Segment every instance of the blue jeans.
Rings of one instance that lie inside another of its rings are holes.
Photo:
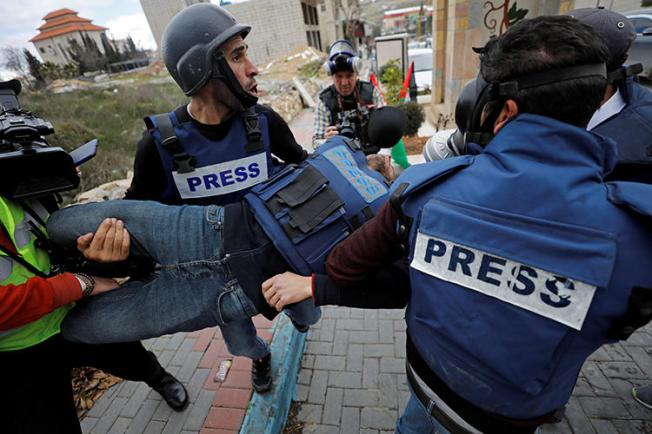
[[[62,332],[65,338],[75,342],[94,343],[106,343],[134,341],[182,331],[190,331],[216,326],[220,327],[229,351],[233,354],[258,359],[269,353],[268,345],[256,335],[256,330],[251,319],[258,311],[231,273],[225,259],[223,231],[224,209],[218,206],[168,206],[153,202],[124,200],[71,206],[55,213],[50,217],[47,227],[50,238],[56,243],[68,246],[74,245],[77,237],[88,232],[94,232],[103,219],[114,216],[124,222],[132,237],[132,252],[138,243],[159,265],[157,273],[146,280],[131,280],[119,288],[81,301],[67,316],[62,325]],[[320,311],[314,307],[310,299],[289,308],[292,318],[301,324],[313,324],[319,319]]]
[[[395,434],[451,434],[445,427],[443,427],[437,419],[429,414],[422,404],[415,396],[412,391],[409,400],[403,413],[397,423]],[[537,428],[534,434],[540,434],[542,428]]]
[[[409,400],[403,413],[397,423],[396,430],[396,434],[449,434],[449,431],[444,428],[434,417],[430,416],[419,400],[411,393]]]

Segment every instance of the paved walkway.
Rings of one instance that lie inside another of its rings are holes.
[[[305,423],[303,434],[363,433],[368,434],[392,433],[398,416],[405,407],[408,395],[405,373],[405,324],[402,310],[366,310],[337,307],[328,307],[323,310],[323,318],[309,333],[298,381],[296,400],[302,403],[298,419]],[[595,352],[585,364],[562,423],[544,426],[543,433],[576,433],[623,434],[652,432],[652,412],[634,401],[630,393],[631,387],[652,378],[652,325],[630,337],[627,342],[606,346]]]
[[[190,405],[184,412],[175,412],[153,391],[144,383],[125,381],[113,387],[100,398],[82,421],[83,433],[149,433],[176,433],[231,434],[239,432],[252,392],[250,380],[251,359],[231,356],[227,351],[219,329],[211,328],[191,333],[178,333],[144,341],[145,346],[156,353],[162,365],[186,385],[190,396]],[[272,323],[259,315],[254,320],[260,337],[269,341]],[[220,363],[223,359],[232,359],[233,363],[224,382],[215,382],[214,378]]]

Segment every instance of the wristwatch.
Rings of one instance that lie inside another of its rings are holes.
[[[82,297],[90,296],[95,288],[96,283],[93,277],[87,274],[83,273],[72,273],[77,278],[80,283],[82,292]]]

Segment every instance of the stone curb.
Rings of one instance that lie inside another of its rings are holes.
[[[286,315],[282,314],[277,318],[272,332],[273,336],[271,345],[273,386],[269,392],[263,395],[255,393],[252,397],[244,420],[240,429],[240,434],[254,433],[267,434],[276,434],[281,432],[285,424],[293,397],[295,392],[297,377],[304,348],[307,333],[298,333]]]

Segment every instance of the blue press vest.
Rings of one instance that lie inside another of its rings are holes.
[[[158,148],[166,175],[167,184],[159,200],[165,203],[181,200],[205,204],[223,205],[241,200],[250,188],[274,175],[283,167],[271,157],[268,125],[266,116],[260,112],[258,116],[264,150],[247,155],[245,147],[248,141],[245,125],[240,115],[231,120],[231,126],[225,137],[219,141],[214,141],[207,138],[196,128],[192,121],[180,122],[173,111],[169,114],[176,136],[186,152],[196,158],[195,170],[185,174],[179,174],[174,171],[172,155],[163,147],[160,130],[156,124],[155,116],[148,117],[154,128],[150,132]]]
[[[523,114],[508,123],[480,154],[463,156],[409,167],[393,185],[410,184],[402,196],[404,213],[414,219],[410,235],[410,275],[412,292],[406,316],[409,335],[428,367],[462,398],[487,411],[510,418],[523,419],[538,417],[563,406],[569,399],[584,360],[609,339],[605,336],[615,320],[625,315],[632,286],[652,287],[652,233],[649,229],[649,217],[652,213],[652,185],[623,182],[603,183],[603,178],[616,162],[615,144],[611,140],[545,117]]]
[[[279,252],[298,274],[308,275],[313,272],[323,273],[326,256],[334,246],[346,237],[357,227],[372,217],[387,198],[388,188],[382,175],[367,167],[364,153],[359,150],[353,151],[349,146],[350,141],[341,135],[328,140],[306,160],[297,166],[288,166],[274,178],[253,188],[245,198],[261,228],[272,241]]]
[[[639,84],[630,77],[619,83],[619,90],[626,104],[622,111],[594,127],[592,131],[614,139],[618,145],[619,161],[652,161],[652,92]]]

